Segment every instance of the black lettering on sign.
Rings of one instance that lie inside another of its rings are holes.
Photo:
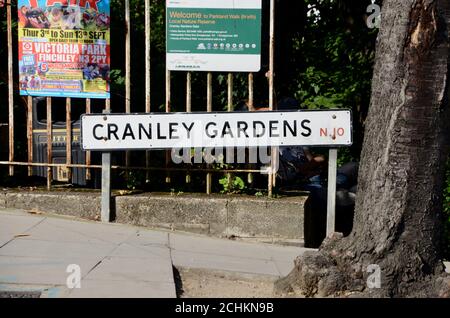
[[[217,137],[218,131],[217,133],[217,129],[214,129],[211,131],[208,129],[212,126],[216,127],[217,125],[217,124],[213,122],[209,122],[206,126],[205,129],[206,135],[210,138],[212,139]]]
[[[226,121],[223,128],[222,132],[222,136],[220,137],[224,138],[226,134],[227,135],[230,135],[231,138],[234,138],[230,123],[227,121]]]
[[[306,132],[307,133],[303,132],[302,135],[304,137],[310,137],[312,133],[312,131],[310,127],[306,125],[311,123],[311,121],[309,120],[303,120],[301,124],[302,127]]]
[[[255,138],[260,138],[264,136],[266,129],[264,123],[260,121],[254,121],[253,124],[253,134]],[[261,130],[261,131],[258,135],[257,128],[258,130],[258,125]]]
[[[161,126],[159,122],[157,125],[157,139],[163,140],[167,139],[167,137],[162,135],[161,134]]]
[[[118,140],[119,140],[119,138],[117,134],[118,130],[118,126],[115,124],[108,124],[108,140],[112,140],[112,136],[114,135],[115,139]]]
[[[293,123],[293,127],[290,125],[288,121],[284,121],[284,129],[283,134],[286,138],[288,134],[287,130],[288,131],[289,130],[292,137],[297,137],[297,121],[294,120]]]
[[[134,140],[136,139],[133,131],[130,124],[128,124],[130,123],[126,124],[124,132],[122,138],[122,140],[124,140],[129,137],[132,137],[130,138]]]
[[[139,124],[139,139],[143,139],[143,132],[149,140],[150,139],[152,138],[152,127],[150,123],[147,131],[143,124]]]
[[[102,140],[105,138],[103,137],[98,137],[96,132],[97,128],[101,128],[105,127],[101,124],[98,124],[94,126],[93,131],[93,135],[96,140]]]
[[[269,134],[270,138],[275,137],[280,137],[279,133],[275,132],[278,131],[278,127],[276,125],[280,124],[279,123],[278,121],[270,121],[269,124]]]
[[[193,128],[195,123],[194,122],[189,126],[187,126],[186,123],[183,123],[183,125],[187,132],[187,138],[190,139],[191,131]]]
[[[179,136],[173,136],[175,135],[173,134],[178,132],[178,129],[174,127],[177,127],[178,125],[178,123],[169,123],[169,139],[180,139]]]
[[[249,135],[247,134],[248,124],[247,122],[239,121],[237,122],[238,132],[238,138],[241,138],[241,133],[243,133],[247,139],[248,137],[249,139]]]

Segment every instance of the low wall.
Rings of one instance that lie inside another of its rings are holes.
[[[307,197],[289,197],[277,199],[259,198],[246,196],[198,195],[141,194],[137,195],[114,196],[112,202],[112,209],[117,223],[128,224],[179,231],[191,232],[219,237],[232,237],[270,241],[284,241],[301,242],[304,237],[304,204]],[[64,192],[16,191],[8,190],[0,193],[0,207],[42,211],[46,213],[67,215],[90,219],[98,219],[100,214],[100,192]]]

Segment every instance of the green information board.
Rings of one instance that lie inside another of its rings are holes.
[[[169,70],[178,71],[213,71],[236,72],[256,72],[260,70],[261,62],[261,0],[211,0],[207,1],[197,0],[167,0],[166,34],[167,44],[167,66]]]

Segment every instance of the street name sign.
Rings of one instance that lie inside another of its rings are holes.
[[[132,114],[86,114],[81,117],[81,128],[82,146],[83,150],[100,151],[141,150],[161,149],[247,147],[310,146],[338,147],[352,145],[352,115],[350,110],[329,110],[323,111],[253,112],[190,113]]]

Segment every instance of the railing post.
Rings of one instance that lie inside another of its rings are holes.
[[[90,114],[91,112],[91,99],[86,99],[86,104],[85,108],[86,110],[86,114]],[[89,167],[91,164],[91,153],[90,151],[86,151],[86,165]],[[86,170],[86,180],[91,180],[92,176],[90,167],[89,169],[88,167]]]
[[[52,165],[53,161],[53,133],[52,128],[53,130],[52,109],[52,100],[51,96],[46,98],[47,104],[47,158],[47,163]],[[50,191],[51,189],[52,182],[53,178],[53,169],[50,165],[47,168],[47,190]]]
[[[66,164],[69,165],[72,163],[72,129],[71,108],[71,98],[66,98]],[[69,184],[72,184],[72,169],[68,165],[66,170],[67,174],[67,177]]]
[[[186,112],[188,113],[192,112],[192,73],[190,72],[188,72],[186,76]],[[186,184],[190,184],[191,182],[191,176],[190,172],[187,172],[186,175]]]
[[[32,163],[33,161],[33,123],[32,119],[33,117],[33,100],[32,96],[27,96],[27,145],[28,163]],[[28,176],[33,176],[33,168],[30,166],[28,166]]]
[[[150,114],[151,110],[151,44],[151,33],[150,0],[145,0],[145,95],[146,99],[145,106],[145,112]],[[146,151],[146,168],[149,169],[150,163],[150,151]],[[150,170],[146,170],[146,183],[150,183]]]
[[[268,74],[269,84],[269,107],[270,111],[275,110],[274,95],[274,66],[275,44],[275,0],[270,0],[270,32],[269,55],[269,70]],[[271,150],[270,170],[268,176],[268,196],[271,197],[273,196],[274,181],[276,177],[276,172],[274,172],[274,157],[277,150],[274,146]]]
[[[171,72],[166,66],[166,103],[165,107],[166,109],[166,113],[170,113],[171,111]],[[165,151],[165,168],[168,168],[170,164],[171,160],[171,151]],[[168,169],[166,175],[166,181],[165,179],[166,184],[171,184],[172,181],[170,172]]]
[[[328,194],[327,203],[327,231],[326,229],[327,238],[331,234],[335,232],[335,219],[336,197],[336,190],[337,168],[337,157],[338,149],[329,149],[328,185],[328,189],[327,196]]]
[[[213,77],[211,72],[208,72],[207,75],[207,112],[212,112],[213,108],[212,104],[213,94]],[[212,175],[209,171],[206,176],[206,192],[209,196],[212,192]],[[211,165],[207,165],[207,169],[211,169]]]
[[[14,104],[13,97],[14,99],[13,88],[13,57],[12,34],[12,21],[11,4],[11,0],[7,0],[6,4],[7,14],[7,29],[8,61],[8,111],[9,119],[8,123],[9,127],[9,162],[13,162],[15,157],[14,150],[15,150],[14,141]],[[14,176],[14,166],[10,164],[9,169],[9,176]]]
[[[126,29],[125,40],[125,93],[126,97],[125,100],[125,113],[131,113],[131,35],[130,12],[130,0],[125,0],[125,25]],[[126,150],[125,155],[125,164],[127,169],[130,165],[131,157],[130,152]],[[126,169],[126,176],[127,180],[129,176],[129,171]]]

